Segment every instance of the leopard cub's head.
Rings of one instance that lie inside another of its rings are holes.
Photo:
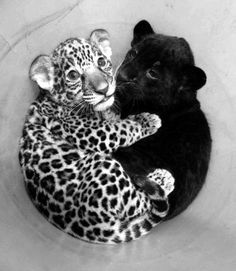
[[[56,47],[51,55],[41,55],[36,58],[31,65],[29,73],[31,79],[36,82],[41,89],[45,90],[52,100],[63,106],[75,106],[96,111],[102,111],[112,106],[114,100],[115,82],[113,79],[113,75],[111,59],[111,51],[108,31],[101,29],[99,29],[92,32],[89,40],[78,38],[71,38],[61,43]]]

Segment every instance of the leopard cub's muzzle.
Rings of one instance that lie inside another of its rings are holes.
[[[94,67],[90,67],[89,69],[86,69],[85,76],[87,81],[90,86],[90,89],[89,94],[84,93],[83,97],[86,102],[92,105],[95,111],[103,111],[111,107],[114,102],[115,82],[112,77],[101,72],[98,68]]]

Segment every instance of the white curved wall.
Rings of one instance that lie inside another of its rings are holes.
[[[102,0],[70,1],[62,0],[38,1],[2,0],[0,4],[0,155],[0,270],[14,271],[71,270],[161,270],[215,270],[234,270],[236,266],[235,254],[236,250],[236,208],[236,88],[235,64],[236,58],[236,2],[232,0],[208,0],[202,1],[178,0],[122,0],[116,1]],[[189,41],[195,54],[196,63],[204,69],[208,76],[208,83],[198,94],[211,126],[213,141],[212,159],[206,185],[197,199],[185,213],[173,220],[163,224],[147,236],[137,241],[117,246],[93,245],[71,238],[49,224],[36,210],[26,195],[17,157],[18,149],[18,142],[27,108],[38,92],[28,80],[28,68],[33,58],[42,53],[49,53],[60,41],[72,36],[86,37],[95,28],[106,28],[112,36],[113,60],[117,64],[129,47],[133,25],[144,18],[150,21],[156,31],[172,35],[183,36]]]

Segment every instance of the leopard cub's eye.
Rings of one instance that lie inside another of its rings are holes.
[[[159,78],[159,72],[156,70],[152,68],[148,70],[147,69],[146,75],[149,79],[156,80]]]
[[[74,81],[78,79],[80,76],[79,72],[75,70],[71,70],[67,75],[67,76],[69,79]]]
[[[97,60],[98,66],[103,67],[106,65],[106,62],[104,58],[103,57],[99,57],[98,62]]]

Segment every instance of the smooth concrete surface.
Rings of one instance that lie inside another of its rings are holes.
[[[202,1],[180,0],[89,0],[79,1],[59,0],[24,0],[0,0],[0,176],[0,271],[27,271],[122,270],[200,271],[231,271],[236,270],[236,64],[236,0],[206,0]],[[65,235],[47,222],[36,210],[30,201],[25,191],[17,157],[19,139],[27,108],[36,96],[37,90],[28,79],[28,69],[31,62],[37,55],[50,52],[60,41],[72,36],[86,37],[95,28],[106,28],[112,36],[113,58],[115,65],[123,57],[129,46],[134,24],[143,18],[148,19],[157,31],[168,34],[182,36],[189,41],[195,54],[196,63],[204,69],[208,76],[208,83],[199,93],[199,97],[210,124],[213,140],[212,158],[206,185],[197,199],[185,213],[153,230],[149,235],[137,241],[117,246],[94,245],[77,240]]]

